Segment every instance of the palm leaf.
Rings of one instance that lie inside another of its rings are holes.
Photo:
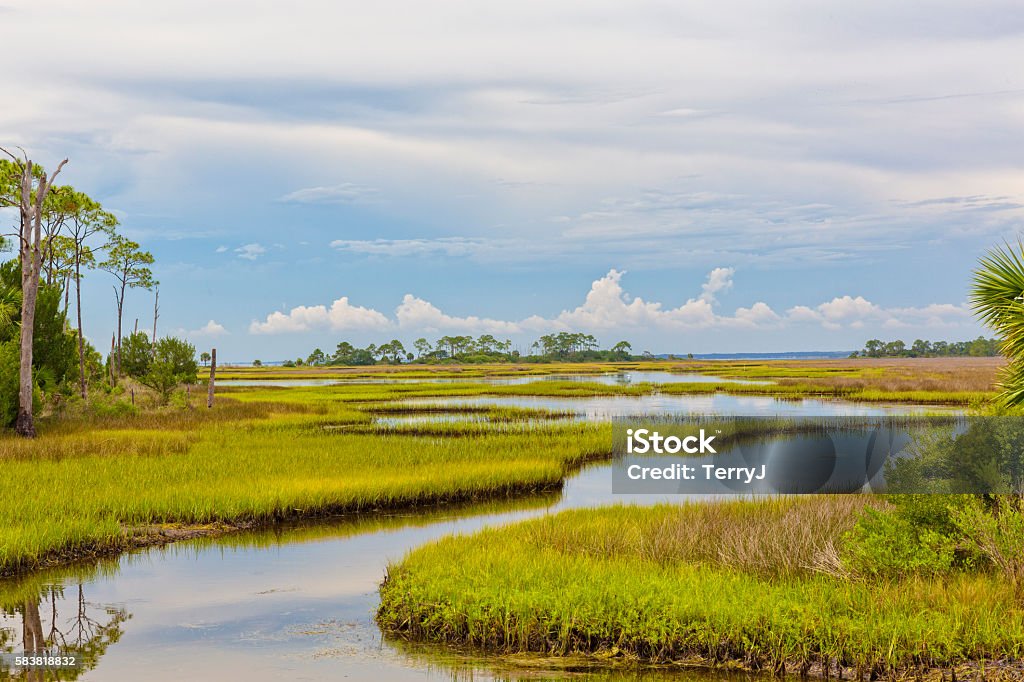
[[[1010,406],[1024,403],[1024,244],[1019,239],[1015,250],[1008,242],[1002,247],[991,249],[980,260],[979,266],[973,273],[972,288],[969,298],[973,312],[999,335],[1002,353],[1012,360],[1001,375],[1001,400]]]

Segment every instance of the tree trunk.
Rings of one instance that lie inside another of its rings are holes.
[[[125,294],[125,284],[122,282],[117,308],[117,320],[116,349],[117,353],[116,358],[116,376],[121,377],[121,349],[122,327],[123,305]]]
[[[24,600],[23,615],[23,645],[26,653],[42,653],[45,649],[45,642],[43,638],[41,619],[39,609],[39,605],[37,599],[31,597]]]
[[[20,342],[19,395],[19,406],[16,422],[16,432],[20,435],[26,437],[34,437],[36,433],[34,428],[33,411],[33,385],[32,371],[35,309],[38,288],[31,285],[31,267],[23,267],[22,281],[23,295]]]
[[[22,173],[19,202],[20,206],[19,257],[22,273],[22,306],[20,344],[19,389],[19,406],[15,426],[16,434],[25,437],[35,437],[33,413],[33,374],[32,370],[35,311],[42,264],[41,239],[43,205],[52,183],[68,160],[63,160],[49,177],[43,175],[36,184],[36,193],[32,195],[34,163],[26,158],[21,167]]]
[[[82,321],[81,303],[80,282],[80,257],[76,255],[75,270],[76,305],[78,340],[78,344],[80,367],[80,392],[83,400],[87,400],[87,381],[85,369],[83,328]]]
[[[63,288],[64,296],[63,310],[62,311],[66,317],[69,305],[70,287],[70,274],[66,274],[64,280]]]
[[[212,408],[214,401],[215,382],[216,364],[216,348],[212,348],[211,355],[210,370],[208,388],[208,408]]]

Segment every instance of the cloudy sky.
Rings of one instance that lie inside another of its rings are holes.
[[[655,353],[853,349],[870,337],[960,339],[981,333],[964,306],[970,271],[984,249],[1015,236],[1024,224],[1024,11],[1019,2],[807,1],[737,2],[558,0],[310,1],[0,2],[0,29],[7,59],[0,119],[0,144],[23,146],[45,165],[69,156],[63,179],[99,199],[157,257],[162,330],[186,333],[202,347],[216,345],[225,360],[284,359],[337,344],[488,331],[524,347],[539,334],[566,328],[591,331],[608,344],[623,338]],[[102,347],[115,322],[110,277],[98,272],[87,280],[86,333]],[[128,324],[151,325],[152,297],[137,291],[128,300]]]

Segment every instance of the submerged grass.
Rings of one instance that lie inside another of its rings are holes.
[[[834,564],[835,547],[867,500],[855,497],[812,498],[644,508],[618,507],[569,512],[467,537],[451,537],[418,549],[389,569],[378,617],[383,628],[399,636],[472,645],[503,653],[571,654],[796,672],[847,670],[851,674],[880,675],[982,661],[1018,660],[1024,653],[1024,612],[1005,581],[982,573],[870,583],[839,578],[817,570]]]

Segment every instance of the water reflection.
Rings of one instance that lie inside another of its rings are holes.
[[[71,568],[40,573],[19,581],[0,581],[0,602],[12,604],[2,624],[8,652],[21,649],[22,606],[28,602],[33,642],[38,632],[51,647],[49,637],[54,620],[69,644],[82,647],[90,662],[86,670],[55,679],[120,680],[242,679],[254,681],[287,679],[332,680],[341,677],[358,680],[558,679],[569,673],[554,662],[516,663],[483,658],[453,660],[450,650],[411,654],[407,647],[384,640],[372,619],[377,605],[377,588],[388,562],[423,544],[452,533],[472,533],[484,527],[509,523],[564,509],[618,502],[654,503],[674,496],[612,496],[610,465],[591,466],[568,480],[562,491],[484,504],[425,508],[402,514],[356,515],[195,540],[127,554],[87,569]],[[661,679],[662,671],[634,673],[600,670],[571,673],[597,679]],[[80,604],[89,620],[77,620]],[[38,628],[33,621],[35,612],[43,614]],[[87,641],[78,644],[78,625]],[[47,615],[56,604],[56,618]]]
[[[109,647],[120,640],[124,632],[123,625],[132,616],[123,605],[96,603],[86,599],[86,580],[100,572],[99,566],[80,572],[74,569],[36,574],[0,584],[0,648],[5,655],[0,667],[0,678],[30,681],[55,680],[77,680],[97,666]],[[24,668],[14,665],[14,656],[29,655],[72,655],[76,661],[75,667],[56,669]]]

